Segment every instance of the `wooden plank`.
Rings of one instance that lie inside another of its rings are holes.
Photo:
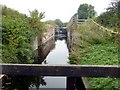
[[[120,78],[120,67],[116,65],[112,66],[114,65],[48,65],[32,64],[0,64],[1,67],[2,65],[2,73],[8,75],[36,75],[51,76],[61,76],[76,77],[109,77],[114,78],[112,77]]]

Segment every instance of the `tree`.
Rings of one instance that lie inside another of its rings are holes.
[[[62,21],[59,19],[55,19],[54,21],[56,24],[57,25],[60,27],[64,26],[63,25]]]
[[[7,6],[2,6],[2,61],[5,63],[31,63],[29,62],[33,61],[32,52],[31,48],[32,48],[30,45],[33,37],[32,36],[33,32],[31,31],[32,29],[29,25],[29,20],[27,16],[23,14],[19,13],[19,12],[12,9],[5,7]]]
[[[44,18],[44,13],[41,12],[40,14],[36,9],[32,11],[28,11],[30,12],[30,18],[31,22],[30,20],[31,27],[39,31],[39,32],[42,32],[43,26],[43,24],[40,20]],[[40,30],[41,30],[42,31],[40,31]],[[38,33],[38,32],[37,31],[37,33]]]
[[[67,27],[68,22],[64,22],[63,25],[65,27]]]
[[[38,35],[38,44],[39,46],[42,45],[43,29],[44,31],[44,28],[45,30],[44,25],[41,21],[41,19],[45,18],[44,17],[44,13],[41,12],[40,14],[35,8],[35,10],[31,11],[33,12],[29,11],[30,13],[30,21],[31,27],[35,30],[36,34],[37,37]]]
[[[56,25],[55,21],[51,20],[48,20],[44,23],[49,24],[55,26],[56,26]]]
[[[30,63],[34,62],[34,58],[32,46],[34,38],[38,35],[42,33],[40,33],[43,29],[43,24],[40,20],[43,18],[43,14],[41,13],[39,14],[37,10],[34,11],[30,13],[30,16],[32,17],[29,17],[24,14],[18,12],[18,11],[5,7],[7,6],[2,6],[2,61],[5,63]],[[1,55],[1,51],[0,53]]]
[[[97,22],[103,25],[104,26],[110,27],[114,27],[119,28],[120,26],[120,18],[119,20],[120,16],[120,12],[119,9],[120,5],[119,7],[120,1],[114,0],[116,1],[112,1],[110,6],[106,9],[107,11],[103,13],[99,16],[97,18]]]
[[[94,9],[94,6],[86,4],[83,4],[79,6],[78,10],[77,14],[78,12],[78,18],[81,19],[86,19],[94,17],[96,13]]]

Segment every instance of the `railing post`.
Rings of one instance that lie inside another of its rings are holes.
[[[65,90],[75,90],[75,77],[67,77],[67,89]]]
[[[77,90],[86,90],[85,86],[81,77],[76,77],[75,80],[75,85]]]
[[[81,77],[67,77],[67,90],[86,90],[85,86]]]

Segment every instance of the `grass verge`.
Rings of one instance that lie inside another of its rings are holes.
[[[117,35],[113,34],[110,33],[103,30],[89,21],[89,22],[84,23],[79,25],[77,30],[74,31],[73,36],[73,50],[70,54],[69,59],[70,60],[69,63],[72,64],[76,64],[93,65],[119,65],[118,56],[118,46]],[[119,81],[120,79],[114,78],[87,78],[89,83],[90,88],[111,89],[109,90],[119,90],[120,86],[119,85]]]

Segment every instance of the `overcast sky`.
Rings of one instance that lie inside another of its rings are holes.
[[[43,20],[53,20],[58,18],[64,22],[68,22],[72,16],[73,15],[76,13],[78,8],[80,4],[86,3],[90,4],[94,6],[97,13],[99,15],[100,13],[105,11],[105,8],[107,8],[111,1],[112,0],[0,0],[0,3],[16,10],[17,10],[22,13],[29,15],[29,11],[27,10],[32,10],[36,9],[40,12],[45,12],[45,19]]]

